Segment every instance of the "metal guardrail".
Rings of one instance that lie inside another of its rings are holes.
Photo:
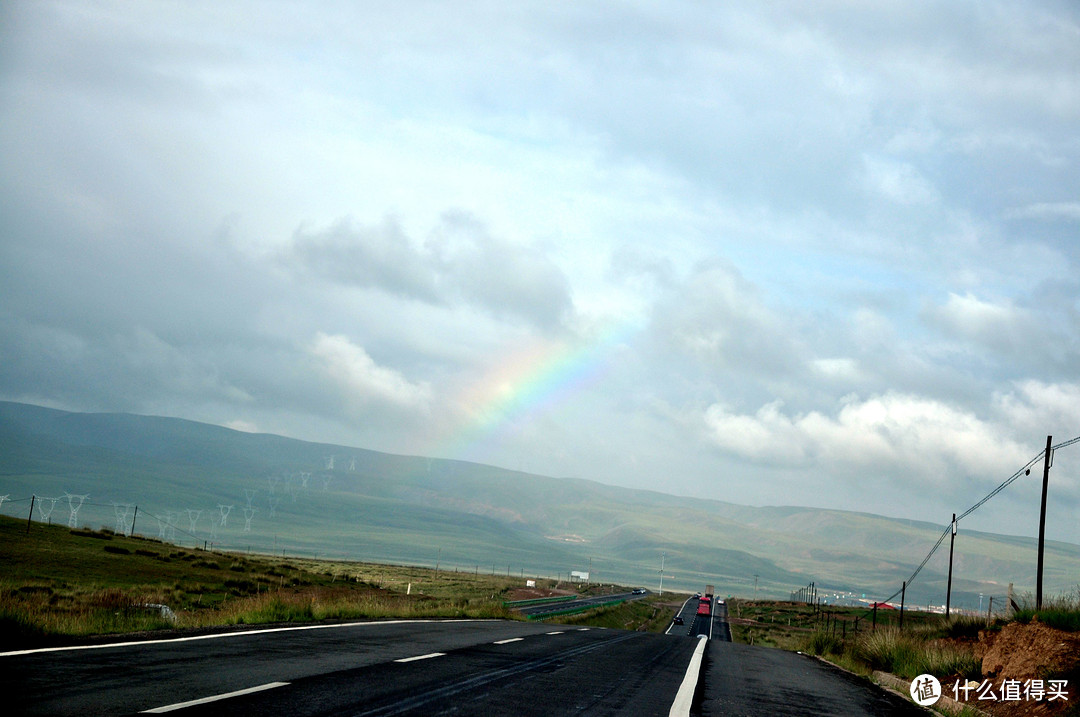
[[[537,615],[526,615],[526,620],[543,620],[551,617],[579,613],[598,608],[612,606],[620,604],[626,601],[625,599],[618,599],[616,600],[608,601],[601,603],[595,603],[557,611],[547,612]]]
[[[561,602],[576,599],[580,596],[574,595],[566,595],[564,596],[559,596],[543,598],[535,598],[513,601],[503,601],[503,607],[514,608],[545,604],[557,602]]]

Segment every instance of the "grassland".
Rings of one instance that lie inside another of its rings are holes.
[[[396,617],[464,617],[515,618],[501,603],[519,581],[504,577],[385,565],[297,560],[186,549],[149,539],[129,538],[106,531],[70,530],[65,527],[30,524],[0,517],[0,648],[53,644],[107,634],[195,629],[224,625]]]
[[[522,619],[503,604],[523,582],[515,577],[419,567],[229,553],[182,548],[153,539],[124,537],[107,530],[96,531],[44,525],[0,518],[0,649],[62,644],[110,635],[151,631],[169,633],[233,625],[389,618],[487,618]],[[553,623],[588,624],[656,631],[665,629],[675,611],[671,606],[653,599],[553,619]],[[612,591],[613,587],[595,585],[581,593]],[[560,587],[553,581],[539,580],[538,588]]]
[[[878,610],[876,617],[866,608],[825,607],[820,609],[802,603],[732,600],[728,602],[733,638],[739,642],[803,652],[820,656],[850,671],[869,677],[877,670],[910,680],[921,674],[931,674],[943,679],[983,679],[977,642],[984,636],[995,633],[1011,622],[1026,623],[1037,621],[1049,627],[1070,632],[1080,630],[1080,595],[1075,597],[1061,596],[1048,600],[1042,610],[1023,608],[1007,618],[999,617],[988,621],[985,617],[956,616],[946,619],[943,615],[917,611],[905,611],[902,629],[898,611]],[[1068,668],[1065,676],[1075,680],[1075,668]]]

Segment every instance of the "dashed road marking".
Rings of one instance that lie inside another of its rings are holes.
[[[204,704],[235,697],[250,694],[283,686],[290,684],[286,682],[271,682],[263,685],[208,697],[159,707],[143,711],[142,713],[164,713],[192,706]]]
[[[405,663],[433,658],[445,655],[447,653],[437,652],[427,654],[393,660],[394,662],[401,663]]]
[[[492,644],[501,645],[525,640],[521,637],[517,637],[515,638],[511,638],[493,642]]]

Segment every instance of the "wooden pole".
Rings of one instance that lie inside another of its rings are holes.
[[[952,513],[950,552],[947,585],[946,612],[946,618],[950,616],[951,596],[951,591],[953,568],[953,561],[954,543],[957,531],[956,524],[956,514]]]
[[[1036,592],[1036,609],[1040,610],[1042,606],[1044,562],[1044,543],[1046,510],[1048,483],[1048,474],[1051,462],[1051,452],[1052,436],[1047,436],[1044,460],[1044,468],[1041,499],[1041,505],[1038,546]]]

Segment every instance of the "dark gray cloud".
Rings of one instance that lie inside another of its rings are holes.
[[[540,248],[514,244],[492,237],[481,223],[464,212],[448,212],[422,243],[409,239],[397,222],[388,219],[380,228],[358,227],[342,221],[324,232],[297,232],[279,260],[289,268],[311,271],[315,276],[354,286],[377,289],[411,300],[446,305],[464,302],[504,319],[524,319],[545,330],[555,330],[572,315],[572,301],[567,278]]]

